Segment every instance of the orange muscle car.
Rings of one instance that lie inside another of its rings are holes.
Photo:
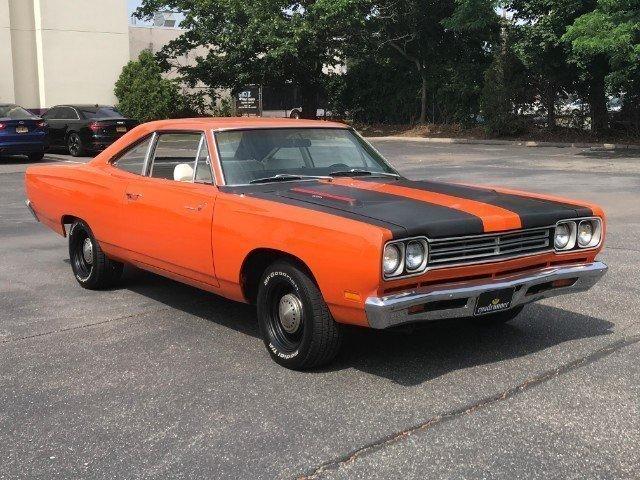
[[[565,199],[498,188],[408,180],[397,173],[372,146],[345,125],[330,122],[280,119],[214,118],[155,121],[134,128],[87,164],[32,166],[26,172],[27,205],[38,220],[69,240],[69,254],[74,275],[83,288],[100,289],[118,280],[125,262],[238,301],[256,304],[261,333],[272,359],[288,368],[303,369],[329,362],[339,351],[342,323],[380,329],[438,319],[468,317],[488,325],[512,320],[528,303],[552,296],[589,290],[608,268],[596,259],[605,235],[604,212],[597,206]]]

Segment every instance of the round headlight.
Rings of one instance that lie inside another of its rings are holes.
[[[387,245],[384,250],[383,261],[383,265],[384,273],[388,275],[393,273],[397,270],[400,265],[401,259],[401,254],[399,248],[395,245]]]
[[[586,247],[590,245],[593,239],[594,231],[593,223],[590,221],[581,221],[578,227],[578,243],[580,247]]]
[[[561,250],[567,247],[571,238],[571,230],[568,224],[558,224],[555,230],[555,235],[554,244],[556,249]]]
[[[405,257],[405,263],[408,270],[415,270],[419,268],[423,263],[425,258],[425,248],[422,242],[412,241],[407,244],[406,248]]]

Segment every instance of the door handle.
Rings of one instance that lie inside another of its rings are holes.
[[[128,200],[133,201],[138,200],[141,196],[142,198],[142,194],[137,193],[133,193],[127,192],[125,195]]]
[[[203,210],[203,208],[207,205],[205,202],[204,204],[200,204],[196,206],[185,206],[184,208],[190,211],[196,211],[198,212]]]

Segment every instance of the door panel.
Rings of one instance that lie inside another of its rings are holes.
[[[55,107],[45,114],[44,117],[49,125],[50,139],[52,145],[57,146],[66,146],[66,134],[69,128],[70,122],[78,123],[76,111],[69,107]]]
[[[129,181],[124,194],[124,211],[126,231],[119,243],[124,248],[138,255],[141,261],[201,282],[216,285],[211,239],[213,211],[217,190],[213,185],[188,183],[156,178],[142,177]]]

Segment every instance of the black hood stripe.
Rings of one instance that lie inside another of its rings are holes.
[[[435,193],[503,209],[515,215],[515,220],[520,219],[520,225],[504,229],[547,227],[563,219],[593,215],[592,209],[584,206],[544,198],[528,197],[523,194],[501,192],[488,188],[451,184],[429,181],[413,181],[401,178],[359,177],[357,182],[350,183],[335,181],[300,181],[240,186],[220,187],[221,192],[236,193],[309,209],[374,225],[390,230],[395,238],[424,235],[430,238],[452,237],[486,233],[483,221],[496,220],[495,215],[492,219],[481,209],[453,208],[435,200],[431,203],[428,196],[413,198],[396,192],[365,188],[357,185],[361,181],[400,186],[407,189]]]
[[[421,189],[476,201],[500,207],[515,213],[520,217],[523,228],[532,228],[552,225],[562,219],[586,216],[590,216],[594,213],[589,208],[579,205],[538,198],[499,192],[489,188],[475,187],[429,181],[412,181],[400,178],[399,184],[411,188]]]
[[[302,207],[383,227],[391,231],[395,239],[411,236],[425,235],[431,238],[480,234],[484,233],[482,219],[469,213],[439,205],[391,194],[322,182],[287,182],[286,185],[262,185],[235,187],[222,187],[221,190],[233,193],[241,193],[263,199]]]

